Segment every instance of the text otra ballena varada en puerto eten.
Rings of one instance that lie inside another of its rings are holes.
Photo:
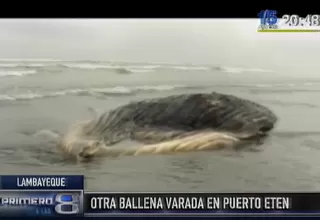
[[[195,197],[189,196],[180,197],[167,195],[169,196],[155,197],[150,197],[146,196],[140,197],[122,197],[102,196],[92,197],[90,200],[90,206],[91,210],[151,210],[149,209],[158,210],[287,210],[291,209],[291,199],[287,197],[238,197]]]

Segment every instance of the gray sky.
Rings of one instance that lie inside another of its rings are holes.
[[[183,62],[217,64],[232,63],[236,65],[247,65],[254,62],[258,66],[281,65],[290,65],[317,66],[320,47],[320,33],[257,33],[258,19],[247,20],[189,19],[178,20],[166,19],[151,20],[143,19],[123,19],[119,20],[107,19],[103,20],[95,19],[68,19],[64,20],[58,19],[34,19],[30,20],[18,19],[10,20],[0,19],[0,58],[41,58],[119,60],[162,62]]]

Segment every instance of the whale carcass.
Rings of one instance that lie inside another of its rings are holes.
[[[210,93],[201,93],[177,95],[129,103],[104,113],[97,117],[91,120],[76,123],[70,127],[69,131],[63,136],[58,146],[66,153],[73,155],[81,159],[102,156],[110,156],[171,153],[185,151],[192,151],[214,149],[229,146],[235,146],[249,140],[259,140],[266,137],[274,127],[277,121],[276,115],[267,107],[249,100],[244,99],[231,95],[214,92]],[[112,146],[122,141],[130,139],[144,143],[144,147],[118,148]]]

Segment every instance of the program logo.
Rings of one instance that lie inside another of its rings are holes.
[[[56,213],[63,215],[69,215],[80,214],[80,197],[78,194],[72,193],[60,193],[56,195],[55,200],[56,204],[55,209]]]

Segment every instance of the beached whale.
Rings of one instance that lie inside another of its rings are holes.
[[[274,127],[277,120],[276,115],[268,108],[257,103],[230,95],[213,92],[208,94],[204,93],[188,94],[172,96],[130,103],[99,115],[91,120],[75,123],[61,139],[58,146],[65,154],[74,156],[80,160],[97,157],[127,155],[158,154],[215,149],[230,146],[234,147],[240,145],[265,138]],[[142,147],[123,148],[113,147],[117,143],[129,139],[141,142],[147,144]]]

